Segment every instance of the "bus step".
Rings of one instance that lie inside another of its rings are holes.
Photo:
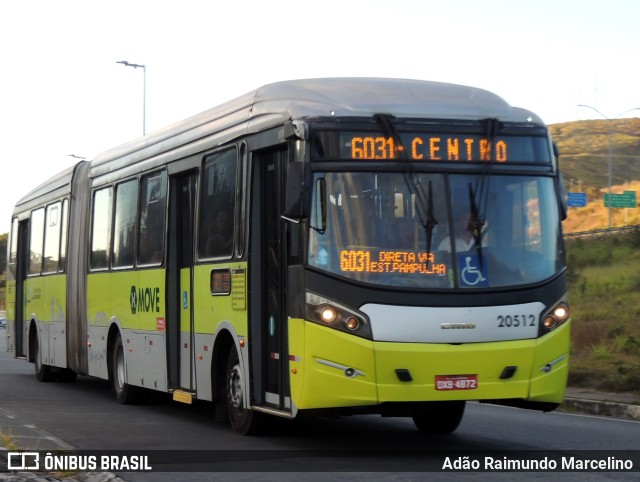
[[[292,419],[294,418],[293,414],[289,411],[286,411],[268,407],[262,406],[251,406],[252,410],[265,413],[283,418]]]
[[[188,404],[192,404],[193,399],[194,395],[192,392],[190,392],[183,390],[174,390],[173,393],[173,400],[182,403]]]

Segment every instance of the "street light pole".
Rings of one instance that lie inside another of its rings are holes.
[[[606,116],[596,108],[588,105],[579,104],[578,107],[588,108],[594,111],[608,121],[608,182],[609,204],[609,229],[612,229],[612,205],[613,201],[612,194],[612,147],[611,143],[612,125],[611,121],[615,120],[632,111],[636,110],[640,110],[640,107],[631,108],[612,118]]]
[[[146,66],[139,64],[131,63],[125,60],[123,61],[119,61],[115,62],[128,67],[132,67],[136,69],[141,67],[143,71],[143,135],[147,134],[146,133]]]

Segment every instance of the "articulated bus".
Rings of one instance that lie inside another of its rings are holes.
[[[8,249],[8,338],[16,357],[33,363],[40,381],[74,381],[79,374],[108,379],[120,403],[140,403],[151,391],[170,393],[177,402],[210,401],[218,419],[227,417],[236,433],[254,433],[269,416],[378,414],[411,417],[420,431],[447,433],[458,428],[468,400],[546,411],[553,410],[562,401],[567,382],[570,327],[561,221],[566,216],[557,156],[547,128],[534,113],[512,106],[490,92],[471,87],[422,81],[361,78],[292,80],[268,85],[222,105],[79,163],[31,191],[15,205]]]

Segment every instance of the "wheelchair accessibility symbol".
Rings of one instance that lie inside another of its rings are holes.
[[[459,255],[458,264],[460,268],[460,281],[462,286],[484,287],[489,285],[485,269],[485,266],[479,267],[481,266],[479,261],[478,256],[465,254],[467,255]]]

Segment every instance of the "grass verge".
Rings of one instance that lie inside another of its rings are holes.
[[[587,240],[571,240],[567,242],[567,256],[569,287],[569,301],[572,312],[572,338],[569,385],[618,392],[640,392],[640,229],[633,232]]]

